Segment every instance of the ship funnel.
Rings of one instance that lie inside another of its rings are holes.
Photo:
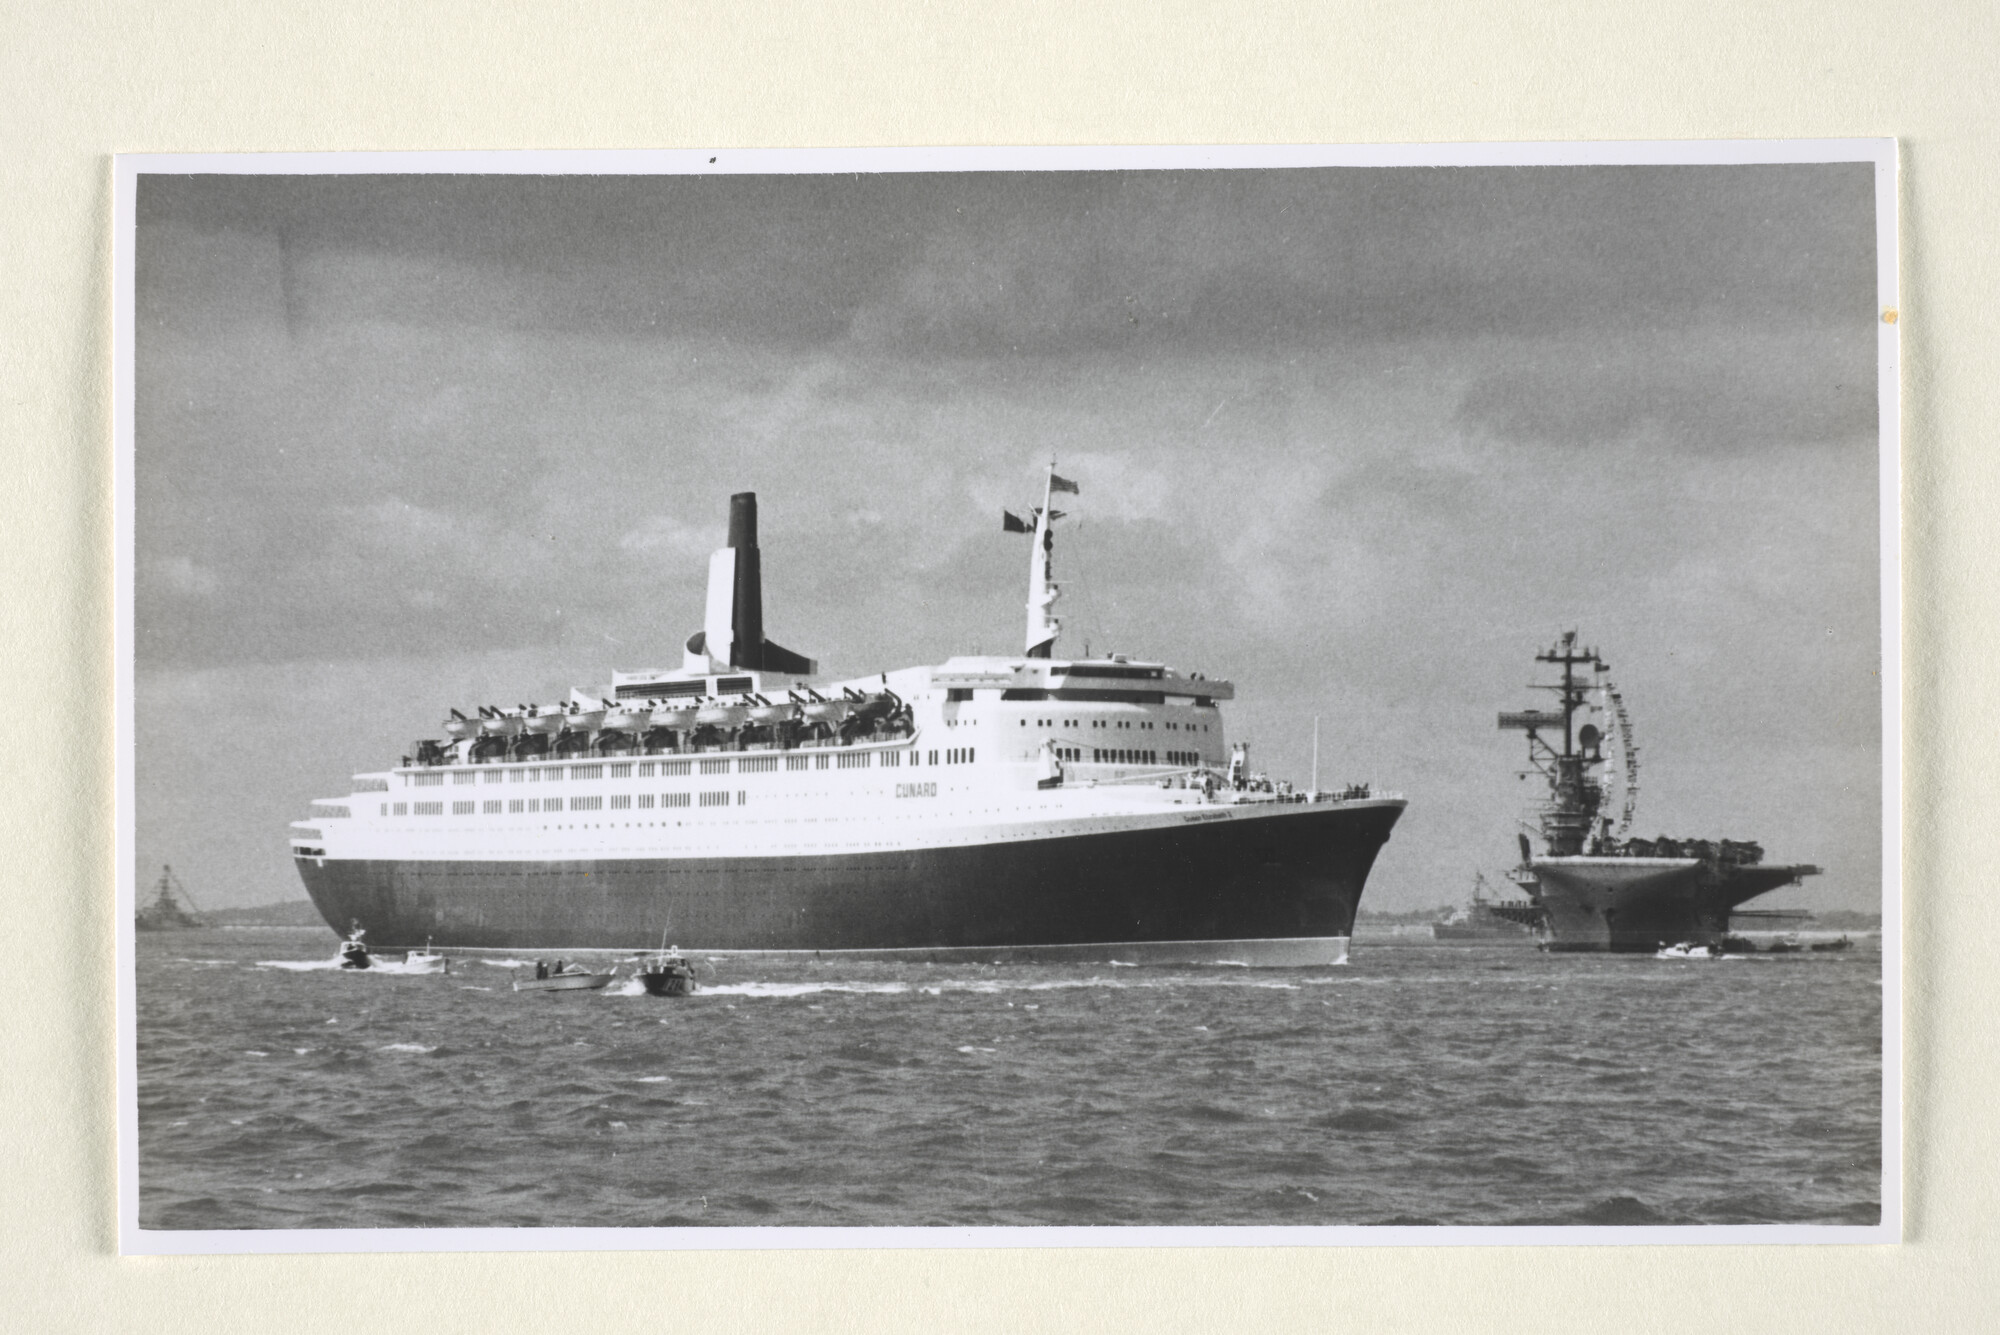
[[[757,506],[755,493],[745,492],[731,496],[727,546],[711,555],[702,647],[714,663],[745,669],[811,675],[818,669],[814,661],[768,641],[763,632],[760,554],[757,541]]]

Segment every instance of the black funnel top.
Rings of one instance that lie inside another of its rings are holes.
[[[810,675],[817,669],[813,661],[766,640],[762,622],[761,565],[757,534],[757,508],[755,492],[744,492],[731,495],[727,546],[737,550],[731,619],[735,648],[733,656],[736,666],[758,670]]]
[[[757,512],[755,492],[734,493],[731,497],[727,545],[733,548],[755,549],[758,545],[757,534]]]

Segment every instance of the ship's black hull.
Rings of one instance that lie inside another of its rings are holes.
[[[1694,859],[1584,858],[1536,861],[1532,866],[1539,882],[1535,897],[1547,916],[1546,950],[1561,952],[1653,953],[1674,945],[1722,946],[1728,936],[1731,911],[1746,901],[1818,871],[1808,866],[1748,866],[1715,868]]]
[[[1088,946],[1092,944],[1347,938],[1368,872],[1400,813],[1400,803],[1362,806],[1290,806],[1262,815],[1058,838],[832,856],[585,860],[553,862],[298,860],[305,886],[325,919],[341,931],[358,922],[379,948],[436,947],[523,949],[657,949],[663,930],[690,950],[903,951]]]

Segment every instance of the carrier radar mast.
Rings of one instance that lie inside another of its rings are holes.
[[[1551,858],[1583,855],[1606,795],[1595,771],[1604,764],[1601,730],[1591,722],[1576,726],[1575,715],[1588,708],[1589,695],[1599,687],[1595,677],[1609,669],[1596,650],[1578,647],[1574,630],[1569,632],[1554,646],[1536,655],[1537,661],[1561,667],[1561,682],[1531,684],[1531,688],[1556,692],[1558,709],[1500,713],[1499,728],[1526,731],[1529,737],[1531,766],[1548,780],[1550,797],[1541,814],[1542,834]],[[1560,751],[1543,733],[1553,735],[1560,729]],[[1579,668],[1589,668],[1589,675],[1579,676]]]

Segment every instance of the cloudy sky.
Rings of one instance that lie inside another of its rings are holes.
[[[1604,651],[1632,709],[1644,760],[1639,832],[1759,838],[1774,857],[1824,864],[1827,876],[1764,902],[1875,908],[1880,888],[1880,699],[1872,167],[1836,165],[682,177],[147,176],[139,189],[136,300],[138,843],[141,883],[169,860],[204,906],[299,898],[285,823],[435,732],[447,706],[543,699],[677,657],[700,618],[706,553],[722,541],[730,492],[760,494],[768,633],[842,676],[1021,646],[1027,548],[998,529],[1001,506],[1030,504],[1051,454],[1083,489],[1057,554],[1067,651],[1132,652],[1239,683],[1229,728],[1272,773],[1305,779],[1313,717],[1322,719],[1322,779],[1375,778],[1412,802],[1363,903],[1396,910],[1462,899],[1475,869],[1504,869],[1527,801],[1521,736],[1496,732],[1494,713],[1535,702],[1533,653],[1570,627]]]

